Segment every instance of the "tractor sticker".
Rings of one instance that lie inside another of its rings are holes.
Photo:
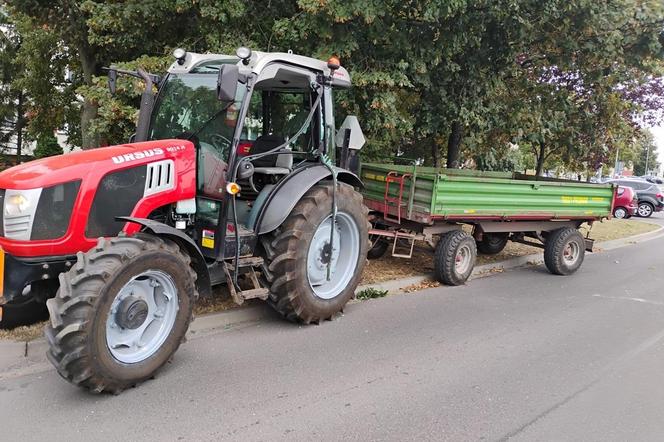
[[[170,146],[166,148],[167,151],[172,153],[181,151],[186,150],[187,145],[177,145],[173,146]]]
[[[146,158],[152,157],[156,155],[163,155],[165,151],[161,148],[155,148],[153,149],[145,150],[141,152],[130,153],[118,156],[113,156],[112,161],[116,164],[120,164],[126,162],[140,160]]]
[[[213,249],[214,247],[214,242],[215,232],[212,230],[203,229],[205,230],[202,230],[202,238],[201,245],[204,247]]]

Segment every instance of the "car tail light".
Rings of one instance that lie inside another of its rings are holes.
[[[656,195],[657,199],[662,200],[664,200],[664,198],[662,194],[661,193],[657,193]]]

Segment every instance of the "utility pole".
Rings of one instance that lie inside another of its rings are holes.
[[[648,171],[649,155],[650,148],[650,144],[648,144],[647,149],[646,159],[645,166],[645,175],[649,175]]]

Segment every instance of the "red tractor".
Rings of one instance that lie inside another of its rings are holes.
[[[350,77],[334,58],[327,62],[288,53],[262,53],[240,48],[235,56],[174,52],[176,60],[163,78],[145,73],[109,69],[109,85],[113,91],[118,73],[141,77],[146,81],[136,133],[131,143],[29,162],[0,173],[1,216],[0,298],[6,321],[16,320],[26,306],[46,303],[51,321],[45,332],[49,344],[48,357],[63,378],[92,392],[119,392],[149,378],[173,355],[185,336],[197,297],[210,295],[211,287],[225,282],[237,304],[254,297],[265,300],[290,321],[315,324],[338,313],[353,295],[366,260],[368,244],[367,211],[356,188],[362,185],[356,175],[345,169],[364,140],[354,118],[335,133],[332,87],[350,87]]]

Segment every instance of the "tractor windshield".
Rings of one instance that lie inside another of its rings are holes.
[[[191,138],[197,144],[198,186],[199,192],[212,198],[222,198],[230,149],[242,99],[245,92],[245,87],[238,87],[235,101],[231,103],[218,101],[216,90],[217,72],[204,71],[199,73],[171,74],[159,94],[152,117],[150,139]]]
[[[244,88],[238,88],[238,93],[234,103],[225,103],[218,101],[216,93],[217,73],[190,73],[186,74],[171,74],[159,95],[153,114],[151,126],[150,139],[186,138],[194,134],[201,147],[215,150],[221,158],[227,158],[228,153],[236,123]]]

